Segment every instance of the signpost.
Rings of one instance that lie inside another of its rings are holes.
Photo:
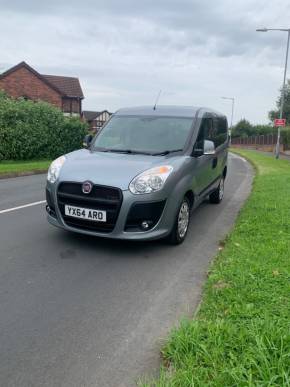
[[[279,119],[275,119],[274,122],[274,126],[277,127],[285,127],[286,123],[286,119],[280,118]]]

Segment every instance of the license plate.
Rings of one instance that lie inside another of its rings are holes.
[[[106,222],[106,211],[96,210],[85,208],[77,207],[69,205],[65,205],[65,215],[72,217],[89,220],[92,221],[102,222]]]

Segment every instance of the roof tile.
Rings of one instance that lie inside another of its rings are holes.
[[[62,92],[65,96],[72,97],[84,98],[84,96],[81,88],[80,83],[78,78],[62,76],[48,75],[41,74],[42,78],[43,77],[50,83]]]

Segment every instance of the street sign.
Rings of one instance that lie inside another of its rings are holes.
[[[286,119],[275,119],[274,122],[274,126],[277,127],[285,127],[286,123]]]

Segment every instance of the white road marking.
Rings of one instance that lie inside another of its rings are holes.
[[[25,208],[34,206],[42,204],[46,202],[46,200],[41,200],[43,201],[39,201],[23,205],[7,209],[1,210],[0,209],[0,214],[6,213],[14,211]]]

